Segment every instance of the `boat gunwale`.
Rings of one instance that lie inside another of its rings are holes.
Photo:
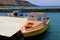
[[[45,26],[46,28],[46,25],[48,25],[50,21],[50,19],[47,19],[49,20],[45,23],[47,24],[43,26],[39,28],[32,30],[22,33],[24,34],[33,33],[33,32],[43,29]]]

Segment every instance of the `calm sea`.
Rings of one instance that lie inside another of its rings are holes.
[[[50,18],[50,24],[48,30],[45,32],[40,36],[41,35],[34,37],[36,38],[29,38],[32,40],[60,40],[60,12],[46,12],[46,16]],[[4,13],[0,12],[0,16],[3,16],[7,14]]]

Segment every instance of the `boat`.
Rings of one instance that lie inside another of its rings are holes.
[[[45,17],[47,16],[45,14],[47,13],[43,12],[28,12],[30,13],[25,15],[23,14],[22,16],[27,18],[27,20],[23,26],[22,25],[21,32],[23,33],[24,37],[28,37],[35,36],[39,34],[41,34],[47,30],[50,22],[50,19]],[[39,17],[36,16],[39,15]],[[21,17],[20,15],[19,17]],[[17,11],[17,13],[18,13],[18,12]],[[21,13],[20,12],[20,14],[21,14]],[[16,15],[15,14],[15,16],[16,16]],[[18,16],[18,15],[17,14],[17,16]]]
[[[44,32],[47,30],[50,22],[50,19],[49,18],[45,18],[45,13],[43,12],[33,12],[35,13],[30,13],[28,16],[28,20],[27,21],[23,26],[21,30],[24,36],[24,37],[28,37],[35,36]],[[41,15],[41,17],[37,19],[36,16],[36,14]]]

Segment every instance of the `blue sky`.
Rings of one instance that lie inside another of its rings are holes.
[[[41,6],[60,6],[60,0],[25,0],[28,1],[33,4]]]

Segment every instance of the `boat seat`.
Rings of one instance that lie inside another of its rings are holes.
[[[33,25],[34,24],[29,22],[25,27],[27,29],[32,28]]]

